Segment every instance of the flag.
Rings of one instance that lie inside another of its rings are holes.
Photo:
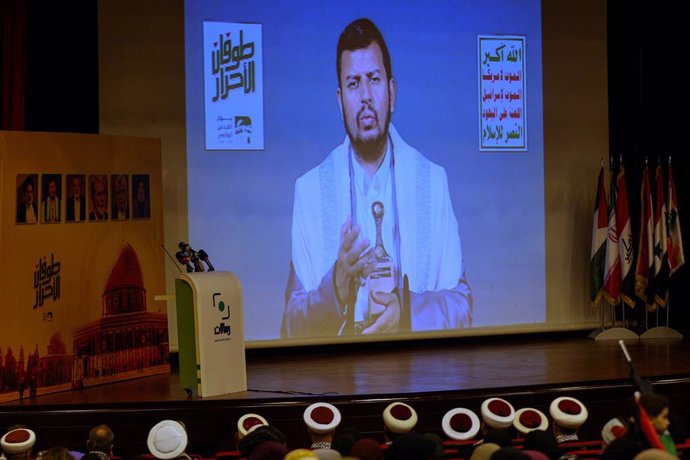
[[[669,205],[668,210],[667,229],[668,233],[667,246],[670,271],[671,276],[685,263],[681,231],[679,218],[675,184],[673,178],[671,165],[669,161],[669,173],[668,196]]]
[[[604,275],[606,248],[606,243],[608,228],[608,221],[606,205],[606,194],[604,180],[604,168],[602,164],[598,179],[598,183],[594,209],[592,235],[591,257],[590,268],[590,284],[591,304],[595,307],[599,306],[602,293]]]
[[[665,307],[668,297],[668,288],[669,268],[667,248],[666,214],[665,197],[665,193],[663,183],[663,174],[661,165],[659,164],[656,169],[656,191],[654,229],[654,269],[655,273],[654,282],[655,301],[658,307]]]
[[[639,428],[644,436],[648,441],[651,448],[666,451],[653,425],[649,416],[640,401],[640,397],[636,395],[635,398],[639,416],[638,421]]]
[[[645,304],[648,311],[653,311],[657,308],[654,301],[653,282],[654,273],[653,258],[653,209],[651,191],[649,176],[649,169],[646,165],[643,174],[641,193],[641,206],[638,256],[635,275],[635,290],[636,294]]]
[[[624,167],[621,160],[616,185],[616,227],[618,231],[618,248],[620,260],[621,280],[620,294],[623,302],[629,306],[634,308],[635,304],[634,295],[634,285],[635,281],[633,267],[633,243],[625,177]]]
[[[614,176],[612,174],[609,199],[608,216],[608,229],[606,245],[606,252],[604,284],[604,289],[603,294],[606,301],[612,305],[617,305],[620,301],[621,273],[621,269],[618,245],[618,235],[616,219],[616,188]]]

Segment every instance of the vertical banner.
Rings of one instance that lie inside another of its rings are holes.
[[[478,45],[480,145],[480,151],[527,151],[526,72],[526,38],[522,36],[478,36]]]
[[[163,240],[163,214],[160,140],[153,139],[56,133],[0,132],[0,260],[7,261],[0,269],[0,402],[169,372],[168,323],[166,304],[154,301],[155,295],[165,292]],[[143,199],[147,218],[137,213]]]
[[[206,150],[264,150],[263,104],[262,26],[258,24],[211,22],[204,22],[203,34],[205,113]]]

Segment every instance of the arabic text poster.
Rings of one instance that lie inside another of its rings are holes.
[[[479,122],[480,151],[527,151],[526,77],[525,51],[525,37],[515,36],[478,36],[479,99]]]
[[[204,22],[203,33],[206,146],[206,150],[264,150],[263,104],[262,31],[261,24],[210,22]]]

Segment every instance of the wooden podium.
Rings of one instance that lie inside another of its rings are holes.
[[[196,390],[199,397],[208,397],[237,392],[246,391],[246,367],[243,331],[243,316],[241,286],[237,277],[232,273],[219,271],[180,274],[175,282],[179,352],[180,383],[190,395]]]

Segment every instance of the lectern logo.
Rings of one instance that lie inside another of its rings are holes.
[[[231,335],[231,324],[225,324],[225,320],[229,320],[230,316],[230,307],[223,301],[221,297],[222,293],[213,293],[213,307],[218,310],[221,315],[221,321],[219,325],[214,328],[214,335]]]

